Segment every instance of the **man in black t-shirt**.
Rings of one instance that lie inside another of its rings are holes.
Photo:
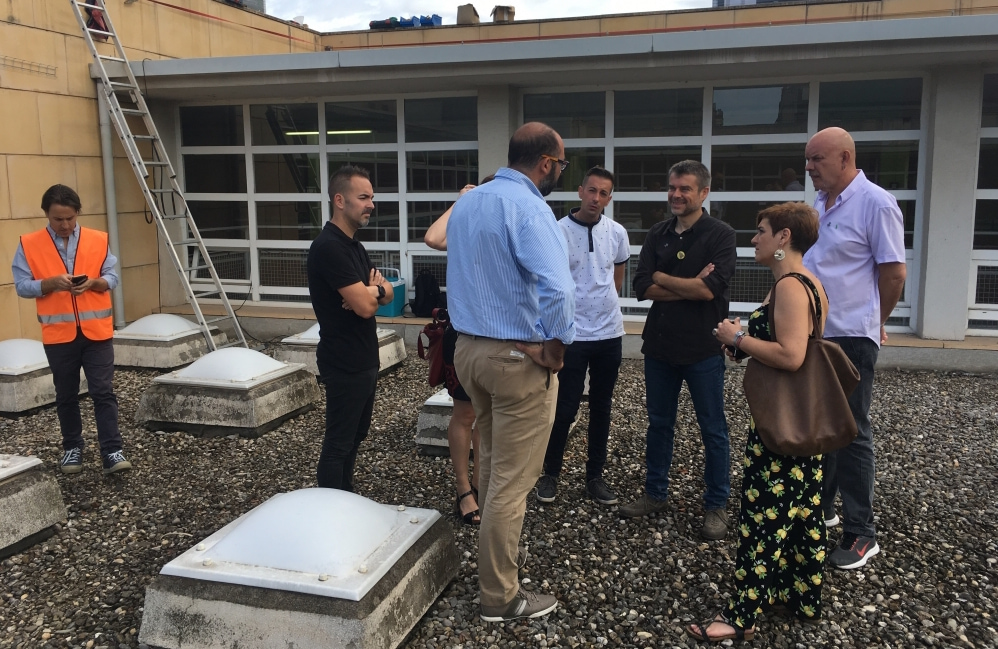
[[[654,300],[644,326],[642,352],[645,357],[646,402],[649,419],[646,444],[647,471],[644,496],[620,509],[620,515],[627,518],[646,515],[666,509],[679,395],[684,380],[691,395],[705,449],[705,518],[701,533],[706,539],[722,539],[728,530],[726,507],[730,489],[728,428],[724,411],[724,360],[721,347],[711,333],[717,322],[728,316],[728,288],[736,266],[736,234],[730,226],[708,215],[702,206],[709,192],[710,172],[702,163],[689,160],[677,163],[670,169],[668,190],[669,207],[673,217],[654,225],[649,231],[641,251],[633,286],[637,298]]]
[[[326,430],[317,470],[318,486],[353,491],[353,472],[359,445],[367,435],[372,415],[379,362],[375,315],[378,306],[390,303],[393,298],[393,288],[372,265],[363,245],[354,239],[355,232],[367,224],[374,209],[373,188],[366,169],[345,165],[332,175],[329,182],[332,217],[310,247],[307,264],[309,292],[313,308],[320,326],[320,339],[317,349],[319,380],[326,388]]]

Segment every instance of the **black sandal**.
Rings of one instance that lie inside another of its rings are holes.
[[[700,624],[694,624],[686,626],[686,631],[688,635],[701,642],[716,643],[727,640],[749,641],[754,640],[755,628],[746,629],[738,626],[729,621],[722,612],[718,612],[711,620]],[[729,625],[735,630],[731,633],[711,637],[708,633],[708,628],[714,623],[720,623]]]
[[[474,488],[458,496],[455,503],[455,514],[464,524],[471,525],[480,525],[480,510],[476,508],[476,509],[464,514],[461,513],[460,505],[461,501],[469,496],[474,495]]]

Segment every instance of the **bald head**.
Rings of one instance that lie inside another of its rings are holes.
[[[561,174],[561,168],[557,160],[564,158],[564,145],[561,138],[554,129],[540,122],[529,122],[518,128],[510,139],[508,151],[508,166],[528,176],[541,191],[545,195],[552,190]]]
[[[805,149],[806,169],[816,189],[827,193],[831,202],[851,183],[858,173],[855,158],[856,154],[854,140],[848,132],[838,127],[830,127],[816,133],[809,141]]]

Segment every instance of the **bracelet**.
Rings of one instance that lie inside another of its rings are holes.
[[[741,349],[740,347],[742,340],[746,335],[744,331],[739,331],[735,334],[733,343],[735,348],[740,351]]]

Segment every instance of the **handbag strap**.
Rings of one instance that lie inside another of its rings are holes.
[[[816,312],[815,299],[816,288],[805,277],[798,273],[791,272],[784,275],[775,282],[771,294],[769,304],[771,328],[774,342],[776,341],[775,314],[775,309],[776,287],[782,280],[788,277],[794,277],[804,286],[808,296],[810,312],[813,326],[813,330],[815,337],[819,339],[823,337],[823,328],[818,317]]]

